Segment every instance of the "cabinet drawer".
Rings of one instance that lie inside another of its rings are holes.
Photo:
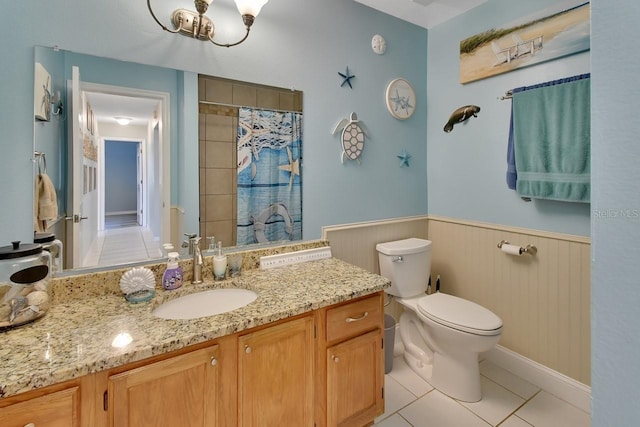
[[[381,327],[382,321],[382,307],[380,294],[374,296],[327,310],[326,315],[326,320],[327,330],[326,337],[327,341],[333,341],[347,338],[361,334],[363,332],[374,328]]]
[[[80,391],[78,386],[70,388],[38,397],[0,409],[0,426],[7,427],[20,427],[32,424],[36,426],[41,425],[51,427],[74,427],[80,425],[79,407]]]

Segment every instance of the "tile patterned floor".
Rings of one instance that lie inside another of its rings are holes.
[[[385,376],[385,413],[375,420],[376,427],[485,427],[491,426],[510,427],[590,427],[590,415],[486,360],[480,363],[483,397],[480,402],[472,403],[460,402],[448,397],[436,390],[428,383],[414,373],[403,360],[402,356],[395,357],[392,371]]]
[[[143,261],[162,257],[162,252],[159,242],[154,240],[151,232],[147,229],[140,226],[130,226],[119,228],[109,229],[99,233],[95,241],[85,259],[84,267],[101,266],[107,266],[139,261]]]

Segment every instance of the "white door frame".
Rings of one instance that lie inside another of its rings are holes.
[[[170,172],[170,94],[166,92],[153,91],[141,89],[101,84],[82,82],[81,86],[81,90],[88,92],[95,92],[116,95],[137,97],[155,99],[159,101],[158,121],[160,126],[160,148],[159,152],[161,157],[160,161],[161,169],[161,192],[162,202],[159,208],[161,213],[161,231],[160,242],[169,242],[171,237],[170,228],[170,185],[171,181]],[[99,178],[100,185],[104,186],[104,167],[101,167],[100,174],[103,175]],[[101,218],[104,222],[104,195],[101,195],[102,204],[101,209],[102,213]],[[104,144],[101,144],[102,155],[100,156],[104,163]],[[147,211],[143,217],[148,218],[148,212],[151,208],[147,206]],[[101,229],[105,229],[103,221]],[[116,138],[107,138],[111,140],[116,140]],[[149,128],[154,128],[151,124]],[[128,140],[137,140],[129,138]]]

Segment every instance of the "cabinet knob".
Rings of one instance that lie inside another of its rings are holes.
[[[218,362],[216,358],[214,357],[212,357],[210,362],[211,364],[211,366],[216,366]]]
[[[35,427],[37,426],[33,423],[29,423],[24,426],[25,427]]]
[[[339,357],[334,355],[331,356],[333,357],[331,357],[334,362],[337,363],[339,362]]]
[[[245,346],[245,353],[247,354],[251,353],[252,350],[250,346],[246,345]]]

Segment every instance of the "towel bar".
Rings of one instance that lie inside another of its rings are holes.
[[[38,170],[38,174],[46,173],[46,157],[44,152],[34,151],[34,160],[33,158],[34,163],[37,162]]]

